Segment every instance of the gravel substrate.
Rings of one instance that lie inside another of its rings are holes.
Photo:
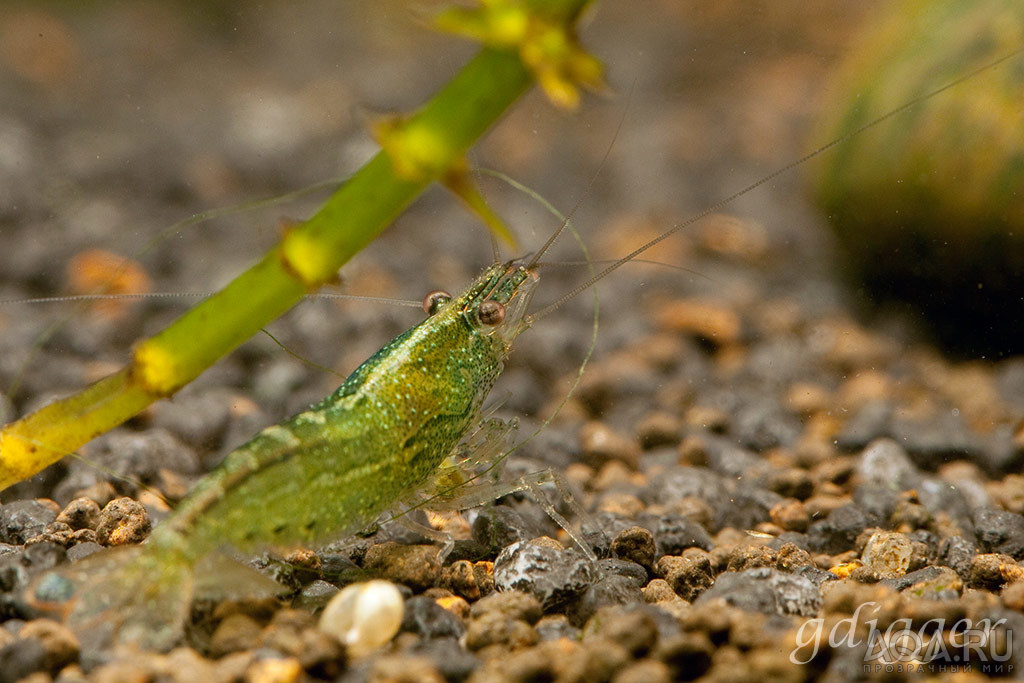
[[[29,609],[22,593],[31,576],[109,548],[142,542],[197,479],[250,434],[328,393],[340,380],[295,361],[267,338],[254,339],[182,392],[30,480],[0,494],[0,683],[19,681],[606,681],[786,681],[948,676],[964,681],[1024,672],[1012,635],[1024,632],[1024,360],[950,361],[904,317],[863,324],[828,266],[832,257],[821,219],[800,200],[798,179],[789,178],[674,238],[650,257],[683,265],[695,274],[646,265],[629,265],[601,289],[598,343],[577,388],[553,420],[505,463],[508,479],[549,467],[564,473],[587,512],[580,520],[552,486],[543,489],[598,557],[595,563],[524,493],[452,517],[421,516],[457,539],[443,562],[435,545],[394,524],[323,548],[260,556],[251,563],[292,590],[281,599],[197,600],[183,643],[169,653],[82,653],[75,634]],[[230,3],[204,5],[127,2],[85,10],[29,4],[0,18],[0,31],[58,36],[34,70],[0,49],[0,91],[14,104],[0,113],[0,299],[42,296],[63,292],[62,265],[88,247],[137,256],[159,291],[209,290],[256,256],[238,246],[274,241],[277,209],[194,228],[139,254],[156,229],[194,211],[282,191],[352,169],[372,149],[353,107],[400,109],[418,103],[469,50],[403,21],[399,27],[337,3],[268,3],[243,11]],[[813,2],[796,17],[777,9],[750,22],[744,3],[707,3],[688,14],[671,2],[653,2],[643,17],[608,2],[585,32],[588,44],[610,63],[615,87],[638,78],[622,136],[576,219],[600,258],[614,256],[790,159],[813,111],[813,95],[855,12]],[[156,331],[181,309],[165,301],[146,301],[120,310],[0,306],[0,416],[18,416],[115,368],[136,338]],[[437,286],[456,287],[489,261],[489,246],[449,197],[433,193],[344,272],[347,291],[418,299]],[[615,103],[560,120],[540,98],[529,98],[483,145],[480,155],[570,207],[600,158],[623,110]],[[585,294],[522,336],[494,396],[527,437],[561,404],[590,342],[593,301]],[[287,346],[344,374],[416,319],[407,310],[322,301],[305,303],[271,329]],[[375,576],[396,583],[405,601],[401,631],[385,646],[358,657],[317,625],[317,614],[340,588]],[[496,185],[487,187],[533,248],[552,223]],[[577,268],[543,270],[545,302],[582,278]],[[33,340],[54,318],[69,318],[39,349]],[[905,638],[886,654],[871,650],[887,632]],[[569,239],[557,258],[578,259]],[[960,648],[965,633],[986,639]],[[696,68],[692,52],[716,67]],[[727,27],[727,41],[707,38]],[[279,210],[304,215],[310,205]]]

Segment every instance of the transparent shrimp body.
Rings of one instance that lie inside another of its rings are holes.
[[[178,640],[193,592],[196,565],[224,547],[246,550],[322,543],[358,531],[426,485],[444,461],[480,420],[480,407],[498,377],[515,337],[529,325],[525,312],[538,279],[528,268],[513,263],[491,266],[459,296],[434,298],[430,318],[392,340],[356,369],[335,392],[307,410],[266,429],[228,455],[220,467],[203,479],[142,547],[102,553],[70,569],[43,575],[31,588],[29,599],[38,606],[59,608],[75,631],[98,647],[114,642],[165,650]]]

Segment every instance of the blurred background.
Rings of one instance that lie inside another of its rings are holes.
[[[221,286],[278,239],[282,221],[305,218],[318,206],[318,196],[166,233],[167,226],[198,212],[275,195],[350,173],[376,151],[366,125],[375,114],[406,111],[423,101],[473,54],[477,46],[429,30],[427,18],[438,4],[425,2],[122,2],[6,2],[0,16],[0,299],[54,296],[89,287],[91,272],[109,273],[107,252],[136,260],[125,285],[167,292],[206,292]],[[859,33],[878,23],[885,2],[650,1],[643,4],[597,3],[581,26],[582,42],[607,64],[610,92],[587,98],[575,114],[556,110],[536,91],[525,97],[473,152],[473,164],[496,168],[534,188],[564,211],[581,202],[573,220],[599,260],[615,257],[834,137],[848,100],[833,74]],[[683,267],[685,271],[638,263],[622,269],[601,289],[604,311],[598,350],[622,346],[649,330],[668,297],[698,297],[708,314],[773,302],[775,314],[797,308],[809,317],[846,315],[878,291],[861,286],[825,220],[850,208],[815,206],[812,188],[826,161],[774,179],[648,253],[647,258]],[[0,307],[0,378],[19,412],[43,396],[82,385],[123,363],[131,341],[162,328],[187,302],[147,301],[124,311],[60,305]],[[342,273],[344,292],[418,300],[433,288],[458,288],[493,259],[489,236],[446,190],[434,188]],[[362,303],[312,301],[271,328],[294,351],[345,374],[392,335],[420,320],[417,310]],[[201,381],[254,388],[261,400],[284,410],[299,408],[333,387],[338,378],[308,369],[260,337]],[[583,296],[535,329],[512,364],[556,376],[572,371],[589,345],[592,299]],[[517,232],[526,251],[535,248],[558,223],[528,199],[499,182],[481,177],[484,193]],[[918,308],[901,306],[896,315],[873,316],[869,323],[904,345],[931,338]],[[546,269],[539,301],[552,301],[586,276],[584,267]],[[513,371],[511,408],[533,414],[548,396]],[[48,324],[63,317],[72,320],[47,341],[41,358],[35,341]],[[918,94],[915,83],[893,77],[895,105]],[[579,250],[566,238],[551,259],[579,261]],[[961,87],[962,93],[984,91],[984,76]],[[907,31],[923,10],[908,2]],[[883,128],[900,139],[909,129],[906,123]],[[600,174],[589,194],[583,191],[600,166]],[[602,166],[620,119],[623,127]]]

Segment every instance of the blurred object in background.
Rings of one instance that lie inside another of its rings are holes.
[[[991,359],[1024,352],[1021,322],[1024,317],[1024,60],[1012,59],[972,79],[970,87],[956,87],[907,111],[879,128],[845,141],[811,168],[815,192],[845,250],[845,268],[875,304],[899,303],[923,319],[938,341],[955,354]],[[828,93],[834,98],[825,132],[814,139],[833,139],[856,129],[891,109],[934,90],[1024,46],[1024,3],[1019,0],[908,0],[894,4],[856,43]]]

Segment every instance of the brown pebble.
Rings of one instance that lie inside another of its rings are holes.
[[[642,659],[629,664],[619,671],[612,680],[612,683],[671,683],[672,679],[670,668],[664,663],[654,659]]]
[[[860,583],[878,583],[883,577],[871,567],[862,565],[853,568],[848,574],[851,579]]]
[[[437,584],[441,574],[441,564],[438,558],[438,547],[423,545],[403,545],[393,542],[386,542],[369,547],[363,561],[364,568],[382,578],[405,585],[415,591],[421,591]]]
[[[238,652],[227,655],[217,660],[214,664],[215,669],[213,680],[222,681],[229,681],[233,683],[244,680],[246,670],[252,665],[256,658],[255,651],[247,651],[245,652]]]
[[[683,632],[659,641],[652,656],[663,662],[671,669],[676,680],[685,679],[691,680],[701,677],[710,667],[715,648],[707,634],[702,632]]]
[[[736,546],[728,557],[727,570],[737,572],[763,567],[774,567],[776,563],[776,554],[774,550],[765,546]]]
[[[610,492],[601,495],[596,507],[596,511],[610,513],[626,518],[636,517],[645,511],[645,506],[639,497],[631,494],[619,492]]]
[[[656,578],[651,580],[648,584],[641,589],[645,602],[650,604],[662,602],[680,600],[679,596],[675,593],[671,586],[666,580],[660,578]]]
[[[644,567],[650,571],[654,562],[656,546],[653,536],[649,530],[640,526],[635,526],[618,533],[611,543],[611,550],[613,555],[622,559],[634,562]]]
[[[836,509],[851,502],[849,498],[845,496],[823,495],[815,495],[804,501],[804,507],[812,521],[823,519]]]
[[[584,643],[593,638],[603,638],[619,644],[626,649],[632,658],[645,656],[654,646],[658,637],[658,624],[649,612],[640,610],[624,610],[619,606],[603,607],[588,621],[584,628]]]
[[[644,417],[637,423],[636,430],[637,439],[644,450],[650,450],[656,448],[677,445],[680,440],[681,424],[679,419],[673,415],[663,412],[653,412]]]
[[[101,512],[99,505],[92,499],[83,497],[72,500],[59,514],[55,521],[67,524],[72,530],[95,529]]]
[[[795,663],[790,659],[790,650],[771,646],[758,648],[748,653],[746,663],[749,667],[749,671],[757,680],[770,681],[780,683],[801,683],[807,679],[807,666]]]
[[[783,529],[790,531],[805,532],[809,526],[810,522],[810,515],[802,502],[792,499],[788,499],[778,503],[770,509],[769,514],[773,522]]]
[[[784,497],[804,500],[811,496],[814,491],[814,485],[809,474],[806,470],[795,467],[772,470],[766,477],[765,482],[766,487]]]
[[[156,680],[166,680],[174,683],[185,682],[196,682],[214,680],[222,680],[217,678],[217,671],[215,663],[201,656],[194,650],[188,647],[180,647],[171,651],[163,660],[163,668]]]
[[[97,542],[102,545],[116,546],[139,543],[147,537],[151,530],[151,523],[145,507],[131,498],[123,497],[111,501],[102,509],[96,526]]]
[[[244,683],[295,683],[302,680],[303,672],[301,663],[293,657],[288,658],[258,659],[254,661],[245,672]]]
[[[813,563],[810,553],[791,542],[787,542],[781,546],[777,552],[776,559],[776,568],[780,570],[790,572]]]
[[[218,625],[211,638],[209,647],[212,657],[220,657],[229,653],[251,649],[259,643],[262,627],[254,618],[244,614],[236,613],[227,617]]]
[[[892,527],[899,529],[904,529],[908,532],[921,528],[927,528],[932,520],[932,516],[928,510],[922,505],[918,503],[905,500],[899,500],[896,505],[890,517],[889,522]]]
[[[996,506],[1018,514],[1024,514],[1024,476],[1017,474],[1008,474],[1002,481],[988,483],[986,489]],[[1018,425],[1015,439],[1019,439],[1018,452],[1024,452],[1024,418]]]
[[[625,463],[632,469],[637,469],[640,455],[640,449],[633,441],[618,433],[602,422],[592,421],[585,424],[581,429],[579,437],[582,451],[581,456],[584,463],[598,469],[607,462],[615,460]]]
[[[70,527],[64,523],[55,521],[47,524],[43,532],[35,536],[25,540],[25,545],[28,546],[43,543],[52,543],[67,548],[73,543],[72,539],[73,533]]]
[[[731,423],[730,415],[721,409],[707,406],[695,405],[686,412],[685,419],[686,424],[704,429],[714,433],[723,433],[727,431]],[[682,456],[682,448],[689,442],[687,438],[680,445]],[[705,452],[703,465],[707,462]],[[699,461],[691,464],[700,465]]]
[[[678,464],[688,466],[702,467],[708,465],[708,454],[706,444],[704,440],[698,436],[691,435],[684,438],[677,448]]]
[[[822,411],[827,410],[830,403],[830,393],[820,385],[808,382],[795,382],[787,391],[785,400],[787,405],[792,412],[806,416]]]
[[[710,557],[706,552],[695,548],[691,548],[686,550],[682,556],[663,556],[655,562],[653,569],[655,574],[665,579],[670,585],[675,593],[685,600],[692,602],[698,595],[712,585],[713,581],[712,567]]]
[[[605,637],[597,637],[586,640],[568,657],[556,663],[560,676],[559,680],[592,681],[608,681],[632,659],[628,650],[618,641]]]
[[[1000,596],[1003,603],[1007,608],[1020,612],[1024,612],[1024,582],[1016,582],[1008,585],[1004,588]]]
[[[107,481],[102,481],[82,489],[74,493],[74,498],[86,498],[94,500],[101,508],[119,496],[111,483]]]
[[[502,614],[495,612],[489,612],[477,617],[472,618],[468,626],[464,638],[466,647],[471,650],[479,650],[494,644],[506,646],[515,649],[536,644],[539,640],[539,636],[536,630],[529,624],[522,620],[509,618]]]
[[[1016,566],[1016,562],[1008,555],[992,553],[983,553],[975,556],[972,561],[968,574],[968,585],[977,588],[983,588],[995,591],[1002,587],[1007,582],[1006,575],[1006,568]]]
[[[541,603],[530,594],[514,590],[492,594],[473,603],[470,614],[472,619],[477,619],[489,614],[496,614],[505,618],[521,620],[534,625],[543,615]]]
[[[659,307],[657,314],[658,325],[661,329],[677,332],[689,333],[720,347],[734,344],[740,339],[741,323],[739,316],[724,302],[706,299],[680,299],[666,303]]]
[[[345,648],[336,638],[320,630],[316,625],[316,619],[309,613],[302,610],[284,609],[276,613],[269,624],[260,632],[259,646],[296,658],[305,670],[316,669],[329,678],[339,675],[342,671],[345,658]]]
[[[78,659],[80,646],[77,638],[67,627],[55,621],[48,619],[36,619],[25,624],[18,633],[18,639],[36,639],[42,644],[44,652],[43,663],[47,670],[56,672],[66,665],[73,663]]]
[[[386,655],[380,657],[371,665],[368,679],[369,683],[444,683],[444,679],[434,663],[429,657],[410,655]]]
[[[448,595],[434,598],[435,602],[441,607],[455,616],[461,621],[464,622],[468,620],[470,613],[470,606],[468,602],[461,597],[453,595]]]
[[[456,594],[470,600],[477,600],[482,596],[476,580],[473,564],[467,560],[458,560],[442,568],[439,584]]]
[[[637,473],[629,468],[625,463],[617,460],[613,460],[605,463],[601,466],[590,482],[590,488],[597,491],[605,491],[611,488],[637,483],[641,484],[644,482],[637,482],[636,477]]]

